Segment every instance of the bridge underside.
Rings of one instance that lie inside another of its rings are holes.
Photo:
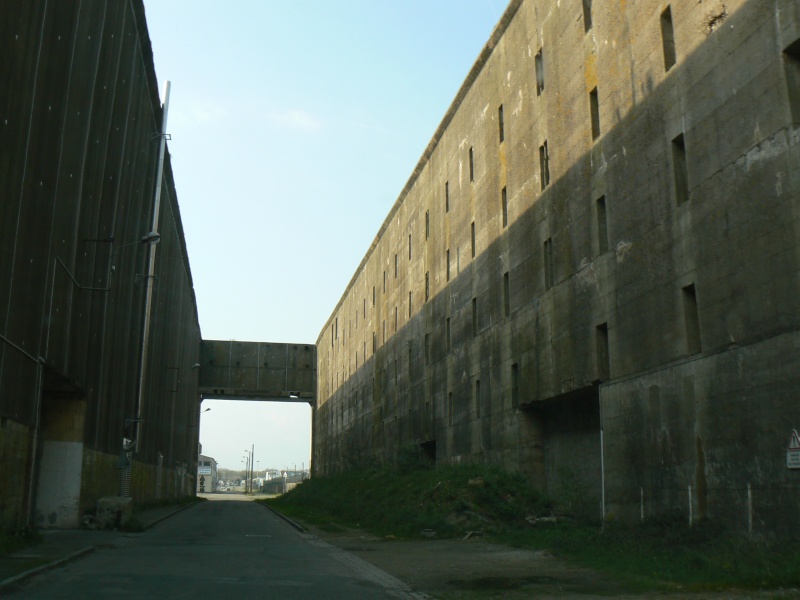
[[[291,402],[304,402],[314,405],[316,394],[316,347],[312,344],[288,344],[282,343],[203,340],[200,347],[199,380],[199,391],[202,399],[218,399]]]

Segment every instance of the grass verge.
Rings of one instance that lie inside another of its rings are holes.
[[[348,472],[332,477],[317,477],[305,482],[286,495],[264,501],[289,516],[294,516],[322,528],[345,525],[365,528],[379,535],[393,535],[399,538],[417,538],[421,530],[434,529],[440,537],[450,537],[471,530],[495,531],[505,523],[509,524],[524,520],[527,515],[550,513],[550,503],[526,484],[521,476],[490,467],[471,465],[455,467],[451,466],[402,472],[388,469],[368,469]]]
[[[561,516],[553,522],[537,520],[563,511],[563,504],[541,496],[521,476],[483,465],[464,465],[402,471],[376,468],[356,470],[331,477],[313,477],[286,495],[263,501],[286,515],[330,532],[353,526],[383,537],[420,538],[424,530],[435,531],[438,538],[460,536],[479,529],[490,540],[524,548],[546,549],[581,566],[593,568],[638,591],[667,590],[703,591],[735,588],[756,589],[794,588],[800,586],[800,547],[796,541],[752,542],[707,521],[689,527],[682,515],[666,515],[637,526],[608,523],[603,526]]]

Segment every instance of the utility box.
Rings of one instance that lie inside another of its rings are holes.
[[[100,498],[97,503],[96,524],[99,529],[117,529],[122,527],[128,523],[132,516],[133,508],[133,502],[131,497],[117,497],[109,496]]]

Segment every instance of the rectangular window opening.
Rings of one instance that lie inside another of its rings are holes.
[[[592,140],[597,140],[600,135],[599,104],[597,86],[589,94],[590,107],[591,125]]]
[[[445,182],[445,208],[446,212],[449,212],[450,208],[449,189],[449,182]]]
[[[412,314],[412,292],[408,292],[408,315],[409,319],[411,318]]]
[[[543,247],[544,261],[545,290],[549,290],[553,286],[554,280],[554,262],[552,238],[548,238],[544,243]]]
[[[425,217],[425,239],[428,240],[430,236],[430,215],[429,210],[426,210]]]
[[[544,78],[543,55],[543,50],[541,47],[535,57],[535,66],[536,84],[537,96],[541,95],[544,89]]]
[[[396,305],[394,313],[394,332],[396,333],[398,330],[398,308]]]
[[[505,272],[503,278],[503,313],[506,318],[510,315],[510,288],[509,273]]]
[[[672,140],[672,148],[673,170],[675,190],[675,196],[676,204],[680,205],[687,201],[689,197],[688,178],[687,172],[688,168],[686,151],[684,139],[684,135],[681,134]]]
[[[784,52],[784,60],[785,72],[788,89],[788,96],[790,107],[792,122],[796,124],[800,123],[800,38],[786,48]]]
[[[470,147],[469,152],[469,170],[470,182],[474,182],[474,156],[473,149],[474,148]]]
[[[608,329],[607,322],[596,326],[596,350],[597,372],[597,378],[601,381],[607,381],[610,377],[609,343],[608,336]]]
[[[430,295],[430,273],[426,271],[425,276],[425,302],[429,301]]]
[[[446,280],[449,281],[450,279],[450,249],[446,250]]]
[[[592,0],[583,0],[583,17],[585,33],[591,30],[592,26]]]
[[[548,145],[546,139],[539,149],[540,165],[540,170],[541,190],[544,190],[550,182],[549,163]]]
[[[471,224],[471,255],[473,259],[476,255],[476,235],[475,224],[474,220]]]
[[[412,237],[410,233],[408,236],[408,255],[409,261],[412,260]]]
[[[502,103],[498,109],[498,113],[499,143],[504,143],[504,111]]]
[[[598,244],[598,251],[600,255],[608,251],[609,245],[607,219],[605,196],[602,196],[596,200],[597,222]]]
[[[516,407],[519,406],[519,367],[516,363],[511,365],[511,397],[512,407]]]
[[[394,278],[397,279],[398,275],[398,254],[395,254],[394,261]]]
[[[387,285],[387,275],[385,269],[383,272],[383,291],[384,295],[386,293]]]
[[[692,355],[702,352],[699,315],[696,293],[694,284],[690,284],[682,289],[684,317],[685,321],[685,328],[688,354]]]
[[[671,15],[671,8],[668,6],[662,13],[660,18],[663,50],[665,71],[669,71],[676,63],[676,54],[672,16]]]
[[[507,227],[508,223],[508,211],[507,188],[503,187],[501,191],[501,200],[502,220],[502,224],[503,228]]]

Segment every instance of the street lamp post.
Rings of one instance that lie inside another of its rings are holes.
[[[245,457],[242,457],[247,459],[245,471],[245,494],[249,493],[253,493],[253,488],[252,483],[254,464],[254,443],[249,450],[245,449]]]
[[[248,476],[250,468],[250,454],[248,450],[245,450],[246,455],[242,458],[245,460],[244,481],[244,493],[247,494],[248,492]]]
[[[250,457],[251,455],[250,474],[250,492],[252,495],[253,491],[253,480],[254,472],[253,474],[254,466],[254,444],[252,444],[251,446],[251,450]]]

